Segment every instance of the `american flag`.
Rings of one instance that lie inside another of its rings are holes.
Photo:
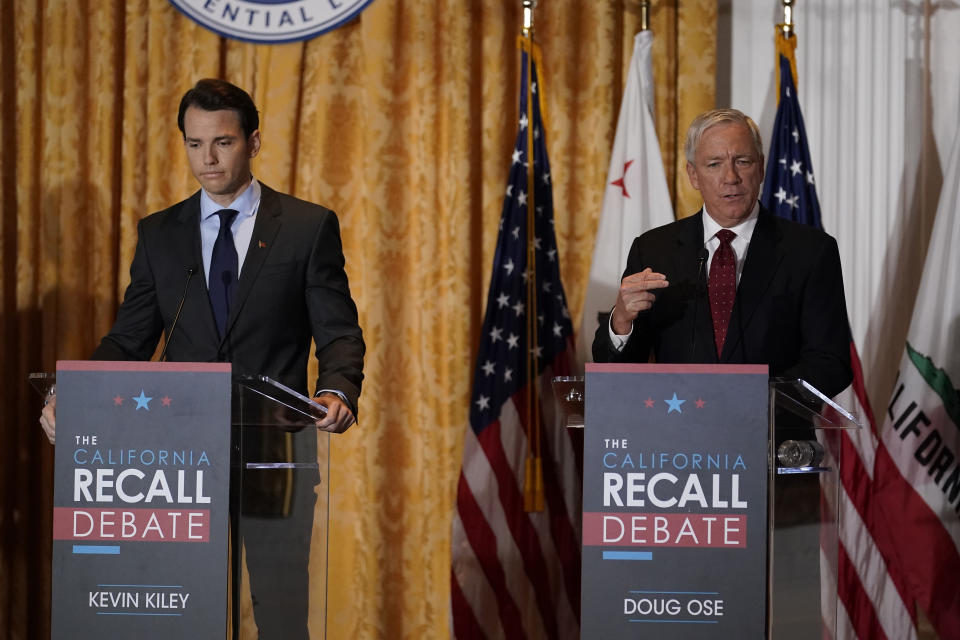
[[[572,347],[572,326],[561,281],[553,221],[551,183],[536,66],[539,51],[534,47],[531,78],[532,111],[527,108],[529,41],[522,39],[522,69],[518,130],[504,200],[482,333],[477,359],[452,534],[451,604],[453,635],[457,638],[578,638],[579,634],[581,437],[566,430],[550,390],[550,377],[569,373],[568,357]],[[533,497],[527,459],[538,455],[542,469],[542,511],[525,510],[525,492]],[[533,189],[528,183],[530,133],[533,140]],[[534,265],[528,264],[529,242],[535,253]]]
[[[761,202],[770,211],[781,217],[810,225],[822,230],[821,212],[816,192],[813,172],[804,124],[793,80],[790,62],[786,56],[780,55],[780,99],[770,143],[769,157]]]
[[[851,336],[850,352],[854,370],[852,386],[837,399],[842,406],[851,407],[860,415],[864,428],[858,431],[843,430],[841,437],[841,483],[838,508],[840,522],[836,572],[838,600],[837,637],[866,639],[885,638],[904,640],[917,637],[915,627],[916,614],[902,574],[893,560],[896,556],[887,529],[871,499],[874,477],[874,463],[878,450],[876,426],[866,393],[861,365],[856,347]],[[776,215],[823,229],[804,124],[792,69],[796,44],[795,35],[787,39],[777,30],[780,85],[779,104],[774,125],[761,204]]]

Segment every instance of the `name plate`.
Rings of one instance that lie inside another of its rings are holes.
[[[59,361],[57,365],[57,442],[55,450],[52,586],[52,638],[225,638],[228,572],[228,504],[230,469],[231,367],[227,364]]]
[[[586,365],[583,506],[582,638],[735,639],[765,637],[767,624],[767,543],[769,419],[767,366],[748,365]]]

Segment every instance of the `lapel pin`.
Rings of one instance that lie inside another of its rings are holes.
[[[258,243],[259,248],[266,248],[267,244],[267,243],[261,240],[259,240]]]

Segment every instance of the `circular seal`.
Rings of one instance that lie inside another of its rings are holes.
[[[203,26],[225,37],[256,43],[282,43],[309,39],[344,24],[359,14],[373,0],[170,0],[171,4],[188,17]]]

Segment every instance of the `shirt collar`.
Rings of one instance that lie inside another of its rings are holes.
[[[749,241],[756,225],[759,213],[759,201],[757,201],[746,220],[735,226],[728,228],[740,237]],[[708,213],[704,204],[703,213],[704,244],[714,237],[718,231],[724,228],[715,221]]]
[[[201,219],[205,220],[223,209],[232,209],[238,211],[238,217],[248,216],[253,216],[257,209],[259,204],[261,193],[261,188],[259,182],[253,178],[247,188],[227,207],[223,207],[215,202],[204,189],[201,189],[200,203],[201,213]]]

